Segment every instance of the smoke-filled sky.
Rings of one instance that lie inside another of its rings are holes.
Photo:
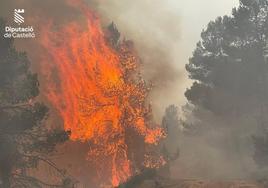
[[[134,41],[137,49],[143,61],[144,65],[143,71],[146,78],[155,84],[155,88],[151,96],[152,101],[157,120],[160,121],[164,110],[168,105],[173,104],[180,106],[185,103],[184,93],[186,88],[190,86],[191,81],[187,78],[187,74],[184,68],[195,47],[196,42],[200,39],[200,33],[210,20],[214,20],[216,17],[231,13],[232,8],[238,4],[238,0],[189,0],[185,1],[179,0],[108,0],[86,0],[92,8],[100,15],[103,22],[106,25],[112,21],[116,24],[119,30],[123,36]],[[28,0],[1,0],[0,12],[0,16],[12,21],[12,16],[14,8],[25,8],[30,15],[34,15],[38,12],[37,18],[41,14],[38,10],[44,13],[44,18],[51,16],[59,20],[65,20],[65,16],[75,19],[73,11],[67,8],[63,0],[54,1]]]
[[[114,21],[123,35],[134,41],[144,61],[145,71],[145,75],[155,83],[156,87],[153,93],[153,106],[157,116],[162,114],[166,106],[174,103],[180,106],[185,103],[184,91],[192,83],[188,78],[184,68],[195,47],[196,42],[200,39],[200,34],[203,28],[205,28],[209,21],[214,20],[216,17],[231,13],[232,8],[238,5],[239,1],[235,0],[164,0],[119,0],[113,1],[95,0],[97,5],[98,11],[107,22]]]
[[[233,7],[238,6],[239,0],[86,0],[92,8],[99,14],[104,25],[108,25],[112,20],[117,26],[122,35],[128,39],[133,40],[144,64],[143,72],[146,78],[154,82],[155,88],[152,94],[151,98],[156,116],[155,118],[160,122],[166,106],[174,104],[181,106],[186,102],[184,95],[186,88],[190,86],[191,82],[188,78],[184,67],[191,55],[197,42],[200,38],[200,34],[209,22],[219,16],[230,14]],[[66,2],[63,0],[0,0],[0,16],[6,17],[13,21],[12,15],[14,8],[24,8],[33,15],[40,10],[44,11],[35,16],[49,16],[57,18],[59,20],[67,18],[76,19],[77,14],[66,6],[62,6]],[[181,157],[183,162],[187,161],[193,165],[197,165],[188,159],[196,159],[197,153],[203,165],[207,167],[207,162],[213,167],[209,175],[215,172],[213,168],[218,169],[221,163],[227,170],[219,174],[239,174],[230,167],[238,161],[234,160],[232,163],[228,161],[229,167],[226,167],[227,159],[222,157],[225,150],[207,146],[204,138],[195,138],[196,140],[188,142],[187,148],[191,144],[196,146],[188,153],[184,154],[185,158]],[[218,136],[218,132],[214,133],[209,132],[209,139],[212,134]],[[195,167],[202,173],[204,168]],[[230,135],[224,132],[219,135]],[[197,148],[197,152],[191,152]],[[21,44],[21,48],[25,47]],[[27,53],[31,53],[30,49]],[[229,172],[230,169],[233,173]]]

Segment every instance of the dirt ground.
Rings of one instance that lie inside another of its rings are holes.
[[[156,182],[150,181],[146,181],[138,188],[267,188],[256,183],[252,182],[241,181],[229,182],[215,182],[211,181],[195,180],[174,180],[169,182],[161,183],[161,184]]]

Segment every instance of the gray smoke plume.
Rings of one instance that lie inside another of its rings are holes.
[[[181,33],[180,14],[178,10],[173,8],[171,4],[158,0],[153,2],[149,1],[108,1],[86,0],[92,10],[96,11],[101,18],[104,27],[114,22],[120,32],[122,37],[134,41],[136,48],[143,63],[142,71],[146,80],[154,84],[154,88],[151,94],[151,101],[154,108],[155,117],[160,123],[165,107],[172,103],[181,104],[185,101],[183,94],[186,87],[186,74],[184,70],[184,63],[178,63],[183,55],[179,48],[181,37]],[[68,1],[58,0],[60,1],[22,0],[18,1],[12,0],[4,0],[3,5],[0,9],[0,16],[5,17],[9,23],[13,24],[13,10],[18,7],[26,10],[25,16],[26,24],[35,25],[31,21],[32,16],[42,20],[47,20],[52,19],[56,24],[60,25],[70,21],[81,21],[81,14],[75,9],[68,6]],[[30,46],[28,41],[19,41],[17,45],[26,51],[25,45]]]
[[[178,48],[181,37],[180,13],[169,4],[160,0],[153,1],[136,0],[138,1],[108,1],[88,0],[89,4],[95,6],[99,14],[101,15],[104,25],[113,21],[117,26],[123,37],[133,40],[139,55],[142,59],[143,65],[142,69],[145,79],[152,82],[154,86],[151,96],[154,114],[158,121],[160,121],[165,107],[172,103],[181,104],[183,100],[183,97],[178,97],[178,93],[183,94],[182,83],[186,81],[186,76],[183,63],[179,64],[180,57],[182,54]]]
[[[187,1],[177,0],[111,0],[107,1],[103,0],[87,0],[88,5],[99,14],[104,27],[114,21],[123,38],[133,40],[137,50],[142,60],[143,64],[142,70],[145,77],[148,81],[152,81],[155,87],[152,92],[150,100],[152,101],[155,117],[160,123],[166,107],[170,104],[175,104],[181,106],[185,103],[184,92],[186,87],[190,85],[191,81],[187,79],[187,74],[184,68],[195,46],[195,43],[199,40],[201,31],[209,21],[221,15],[229,14],[238,1],[228,0],[207,0],[201,1],[191,0]],[[172,169],[174,177],[193,178],[212,178],[216,179],[245,178],[255,169],[255,165],[249,157],[251,148],[249,141],[249,135],[255,131],[251,127],[251,120],[246,119],[239,121],[244,123],[245,126],[226,127],[226,124],[237,124],[235,120],[228,120],[220,121],[210,115],[206,114],[207,123],[201,126],[209,126],[210,131],[192,135],[178,135],[178,141],[180,142],[181,156],[173,165]],[[13,24],[13,10],[16,8],[26,8],[26,20],[29,19],[27,24],[31,25],[30,18],[27,14],[45,19],[53,19],[59,25],[71,21],[80,21],[81,15],[76,9],[72,8],[63,0],[1,0],[0,12],[0,16],[6,18],[10,24]],[[19,48],[27,51],[32,61],[37,63],[33,65],[33,69],[38,69],[38,55],[29,41],[16,41]],[[238,137],[244,137],[245,145],[248,144],[248,148],[236,148],[233,144],[237,141],[232,139]],[[194,116],[189,115],[188,119],[193,122],[197,121]],[[213,127],[214,124],[218,124],[217,128]],[[75,160],[77,156],[70,156]],[[83,149],[87,146],[79,146]],[[239,158],[244,155],[248,157]]]

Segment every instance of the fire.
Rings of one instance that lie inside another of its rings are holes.
[[[130,147],[126,141],[132,137],[127,136],[127,130],[132,129],[143,138],[144,144],[156,144],[163,135],[162,129],[150,127],[150,109],[145,101],[149,91],[148,87],[139,74],[139,59],[134,52],[132,44],[127,41],[123,41],[115,48],[108,44],[104,33],[101,28],[100,21],[94,13],[84,5],[80,5],[87,19],[87,26],[82,26],[76,23],[69,23],[62,28],[53,32],[51,26],[42,30],[42,39],[41,44],[48,52],[42,65],[42,73],[47,79],[45,87],[46,97],[53,107],[57,110],[63,121],[65,130],[71,131],[71,140],[78,141],[88,142],[92,148],[88,152],[88,161],[93,163],[100,176],[104,172],[110,171],[110,183],[115,186],[122,182],[126,181],[134,172],[134,168],[129,153]]]

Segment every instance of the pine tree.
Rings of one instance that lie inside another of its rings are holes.
[[[254,136],[255,150],[255,158],[256,162],[262,165],[268,165],[267,161],[268,155],[266,141],[268,137],[266,133],[268,122],[267,114],[268,110],[267,95],[268,97],[268,72],[267,55],[268,33],[268,0],[240,0],[240,4],[238,8],[234,8],[231,16],[218,17],[215,21],[210,22],[207,27],[201,34],[201,39],[198,43],[192,57],[186,67],[190,77],[194,82],[191,88],[184,93],[189,102],[195,106],[194,112],[203,110],[207,111],[215,118],[213,126],[224,125],[218,122],[227,119],[235,121],[234,126],[238,126],[244,123],[239,122],[241,117],[256,119],[256,123],[258,131],[262,136]],[[232,142],[236,151],[239,150],[239,135],[230,131],[234,140]],[[226,126],[231,126],[225,122]]]
[[[209,110],[218,115],[228,115],[233,114],[238,115],[253,108],[259,108],[260,104],[264,102],[268,92],[268,65],[265,60],[265,51],[267,43],[268,27],[268,0],[241,0],[239,8],[234,8],[232,12],[232,16],[228,16],[220,17],[209,23],[206,29],[201,34],[201,39],[198,43],[189,64],[185,67],[191,76],[189,77],[195,81],[191,88],[186,91],[185,95],[190,102]]]
[[[0,106],[0,188],[15,188],[25,187],[29,188],[33,187],[36,188],[50,185],[34,177],[28,175],[27,170],[33,168],[37,168],[40,161],[44,162],[55,169],[60,174],[65,177],[65,174],[53,163],[48,159],[48,154],[54,151],[56,145],[63,142],[68,139],[69,133],[60,130],[48,131],[46,128],[44,123],[48,114],[48,108],[43,104],[39,102],[36,98],[39,94],[39,83],[37,78],[37,74],[33,74],[30,70],[30,63],[25,52],[19,52],[15,49],[13,40],[3,38],[5,22],[0,19]]]

